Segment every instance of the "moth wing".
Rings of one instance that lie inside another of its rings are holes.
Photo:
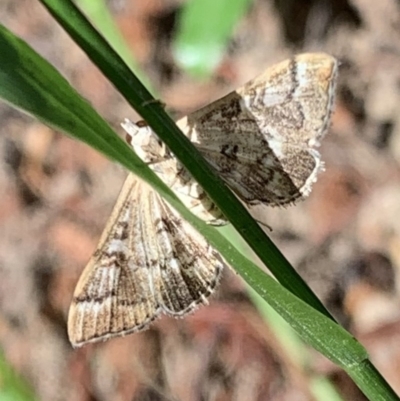
[[[254,158],[247,158],[247,147],[241,153],[239,149],[234,157],[207,150],[201,152],[208,161],[221,175],[231,189],[243,200],[249,204],[256,204],[261,203],[273,206],[290,204],[303,197],[307,196],[311,190],[312,183],[316,181],[318,172],[324,167],[320,159],[319,152],[305,149],[290,145],[285,145],[285,155],[279,158],[269,147],[267,142]]]
[[[162,312],[172,316],[183,316],[193,310],[197,305],[207,302],[207,298],[214,290],[224,265],[218,253],[171,207],[153,190],[146,184],[129,175],[124,185],[96,251],[81,275],[74,294],[69,313],[68,324],[68,332],[71,343],[75,346],[80,346],[86,343],[99,341],[143,330]]]
[[[179,126],[199,149],[203,155],[241,199],[248,203],[259,202],[272,205],[286,205],[309,193],[321,167],[320,154],[315,148],[327,130],[332,110],[337,71],[337,61],[332,57],[325,54],[303,54],[271,67],[263,75],[213,103],[178,121]]]
[[[151,219],[154,223],[154,232],[159,258],[159,269],[152,269],[155,291],[158,296],[158,302],[161,306],[164,313],[174,317],[182,316],[194,310],[199,304],[207,303],[207,299],[215,289],[224,265],[218,253],[209,245],[205,239],[154,191],[150,191],[148,199],[150,203]]]
[[[266,72],[237,90],[242,98],[242,107],[256,121],[267,138],[277,140],[281,143],[289,142],[298,145],[302,145],[308,148],[317,146],[327,131],[333,109],[338,71],[338,61],[332,56],[322,53],[304,53],[270,67]]]
[[[143,238],[136,238],[142,236],[131,226],[141,218],[134,197],[139,185],[134,176],[129,175],[125,182],[113,211],[109,219],[96,251],[85,268],[79,280],[75,290],[69,312],[68,323],[68,335],[73,346],[80,346],[86,343],[105,340],[109,338],[128,334],[145,329],[159,314],[161,309],[154,295],[148,261],[144,255],[142,246]]]

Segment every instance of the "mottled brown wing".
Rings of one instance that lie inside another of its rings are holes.
[[[148,185],[129,174],[96,251],[84,271],[76,288],[70,309],[68,323],[68,332],[71,343],[77,346],[143,330],[162,312],[174,316],[182,316],[190,312],[200,303],[204,303],[215,287],[223,267],[223,263],[217,252],[153,190]]]
[[[323,164],[316,149],[328,128],[334,101],[334,94],[337,75],[337,60],[328,55],[317,53],[313,54],[302,54],[271,67],[263,74],[237,90],[180,120],[177,124],[196,145],[207,160],[220,174],[241,199],[248,203],[260,202],[271,205],[284,205],[308,194]]]
[[[195,229],[189,224],[155,192],[151,191],[148,196],[150,204],[148,210],[150,214],[149,219],[153,222],[154,238],[153,245],[146,241],[146,246],[154,246],[158,252],[158,263],[159,269],[152,269],[153,281],[158,299],[164,313],[173,316],[182,316],[194,310],[198,304],[207,303],[207,298],[214,290],[217,284],[224,265],[219,255]]]
[[[124,335],[145,329],[160,313],[161,308],[154,294],[148,263],[143,253],[143,238],[135,239],[139,241],[133,244],[133,226],[138,218],[137,200],[133,199],[135,187],[140,183],[130,174],[124,185],[95,252],[82,274],[76,287],[69,311],[68,324],[68,335],[73,346],[80,346],[86,343],[104,340],[112,337]],[[135,264],[135,259],[144,258],[145,262]]]

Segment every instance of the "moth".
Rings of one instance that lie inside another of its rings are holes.
[[[260,203],[273,206],[292,204],[308,195],[323,165],[317,148],[328,129],[333,106],[338,67],[337,59],[321,52],[298,55],[271,67],[260,76],[222,98],[179,120],[177,124],[242,202],[248,205]],[[146,184],[129,174],[95,252],[82,274],[75,290],[68,317],[68,334],[73,347],[143,330],[155,319],[162,314],[178,317],[193,311],[199,304],[204,304],[217,285],[224,263],[218,253],[170,206]],[[150,127],[125,120],[123,125],[136,152],[197,216],[212,224],[225,224],[224,216],[168,149],[160,142]]]
[[[319,172],[324,168],[317,148],[328,129],[333,108],[338,66],[336,59],[324,53],[299,54],[270,68],[260,76],[222,98],[179,120],[176,124],[195,145],[204,157],[246,205],[262,203],[269,206],[281,206],[292,204],[308,196]],[[125,120],[122,125],[129,135],[131,144],[139,155],[180,198],[183,203],[196,215],[211,224],[217,225],[226,223],[222,214],[179,162],[160,142],[150,127]]]

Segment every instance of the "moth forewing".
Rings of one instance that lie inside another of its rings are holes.
[[[161,312],[173,316],[183,316],[193,310],[213,292],[223,267],[222,259],[194,229],[148,185],[129,174],[109,220],[103,233],[97,249],[81,276],[73,296],[68,319],[68,332],[71,343],[76,346],[144,330]]]
[[[337,77],[338,63],[336,59],[324,53],[310,53],[299,55],[268,68],[262,75],[220,99],[178,121],[177,124],[196,146],[207,160],[242,200],[247,204],[262,203],[272,206],[290,204],[308,195],[323,165],[316,147],[327,131],[334,103],[334,95]]]
[[[322,53],[304,53],[270,67],[260,76],[241,87],[237,91],[242,100],[242,107],[251,116],[256,119],[259,125],[265,128],[265,133],[279,143],[289,142],[295,144],[300,144],[310,148],[318,145],[318,141],[326,134],[333,109],[338,69],[338,61],[332,56]]]
[[[71,343],[76,346],[138,331],[146,327],[159,313],[160,308],[152,294],[151,282],[147,272],[140,268],[133,270],[129,262],[132,252],[130,248],[130,232],[132,228],[131,212],[134,201],[132,197],[136,182],[134,176],[128,175],[115,206],[103,232],[96,250],[83,272],[76,287],[70,308],[68,320],[68,333]]]

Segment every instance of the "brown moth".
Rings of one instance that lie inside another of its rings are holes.
[[[177,124],[241,200],[248,205],[261,203],[272,206],[292,204],[308,195],[323,165],[317,148],[328,129],[333,108],[338,66],[337,59],[322,53],[299,55],[269,68],[260,76],[222,98],[179,120]],[[225,222],[221,213],[184,168],[160,143],[155,134],[149,126],[140,126],[126,120],[122,125],[131,138],[131,143],[135,150],[197,216],[212,224],[221,224]]]
[[[338,66],[337,60],[323,52],[298,55],[271,67],[260,76],[222,98],[178,121],[177,124],[196,146],[205,158],[243,202],[248,205],[260,203],[273,206],[292,204],[309,194],[323,164],[317,149],[329,126],[333,105]],[[217,252],[153,190],[146,184],[129,174],[96,250],[81,276],[73,296],[68,319],[68,332],[71,343],[77,346],[143,330],[162,313],[172,316],[184,316],[206,301],[216,286],[224,264]],[[126,120],[123,125],[136,152],[197,216],[212,224],[225,224],[225,218],[203,190],[158,139],[150,127],[134,124]]]

